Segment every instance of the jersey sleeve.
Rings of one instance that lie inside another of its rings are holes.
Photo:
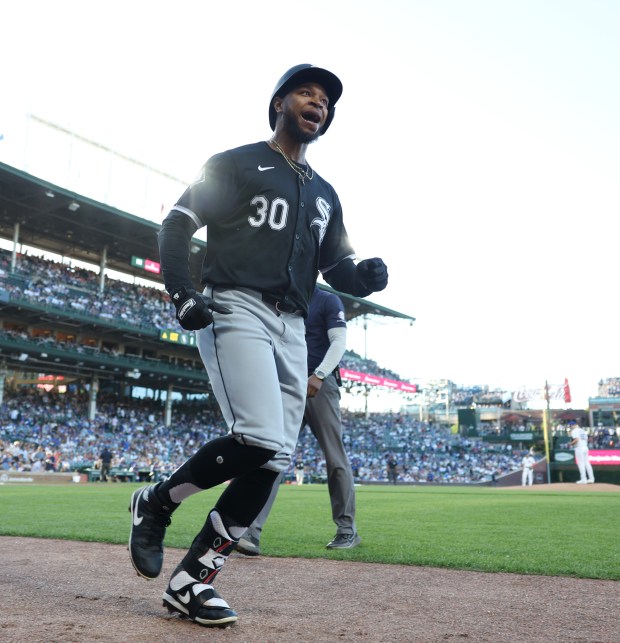
[[[325,235],[320,248],[319,269],[322,273],[326,272],[332,268],[344,259],[348,257],[352,258],[355,257],[355,252],[351,243],[344,225],[342,208],[338,197],[334,191],[334,209],[329,221]]]
[[[183,212],[192,219],[198,228],[222,219],[231,211],[231,207],[238,193],[237,187],[237,173],[231,153],[225,152],[212,156],[202,168],[198,176],[183,194],[173,209]]]
[[[346,328],[345,312],[343,303],[338,296],[334,295],[329,297],[325,300],[324,316],[326,328],[328,330],[334,328]]]

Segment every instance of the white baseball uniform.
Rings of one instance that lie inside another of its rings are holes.
[[[533,469],[535,462],[535,460],[532,455],[528,453],[523,459],[522,462],[523,471],[522,472],[522,486],[533,485]]]
[[[577,426],[571,430],[571,438],[579,440],[574,446],[575,459],[579,469],[580,475],[579,483],[594,483],[594,473],[588,457],[589,453],[588,442],[588,436],[586,431],[581,427]]]

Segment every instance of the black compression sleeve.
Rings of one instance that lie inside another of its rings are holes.
[[[240,526],[248,526],[252,524],[269,498],[275,480],[279,474],[277,472],[262,468],[260,468],[237,477],[232,480],[219,498],[215,507],[220,513],[227,516]]]
[[[351,258],[347,258],[339,262],[339,263],[327,272],[323,274],[325,281],[334,289],[341,292],[350,294],[357,297],[365,297],[373,292],[363,285],[359,279],[355,264]]]
[[[244,474],[257,468],[266,463],[275,455],[276,451],[260,447],[241,444],[231,434],[213,439],[199,449],[180,467],[166,480],[161,483],[157,491],[163,501],[167,503],[171,490],[189,483],[203,489],[208,489],[223,482]]]
[[[196,226],[188,216],[180,212],[173,210],[165,219],[158,234],[158,240],[160,259],[166,290],[171,293],[184,286],[193,288],[189,265],[189,250],[191,237],[196,230]]]

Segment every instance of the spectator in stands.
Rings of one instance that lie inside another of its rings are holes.
[[[45,468],[44,466],[46,472],[52,472],[56,470],[56,458],[54,453],[51,449],[46,451]]]
[[[22,447],[22,442],[16,439],[8,449],[8,453],[12,456],[15,461],[22,459],[27,454]]]
[[[45,451],[42,445],[38,444],[36,448],[31,454],[30,459],[34,467],[34,464],[38,463],[37,470],[41,470],[46,457]]]

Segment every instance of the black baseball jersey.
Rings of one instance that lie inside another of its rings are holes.
[[[283,157],[264,141],[216,154],[207,161],[198,178],[185,192],[173,209],[184,213],[192,219],[197,228],[207,225],[207,248],[202,271],[202,282],[223,286],[242,286],[277,296],[307,311],[319,270],[326,271],[354,253],[343,223],[342,208],[336,193],[332,186],[315,172],[313,178],[303,182]]]

